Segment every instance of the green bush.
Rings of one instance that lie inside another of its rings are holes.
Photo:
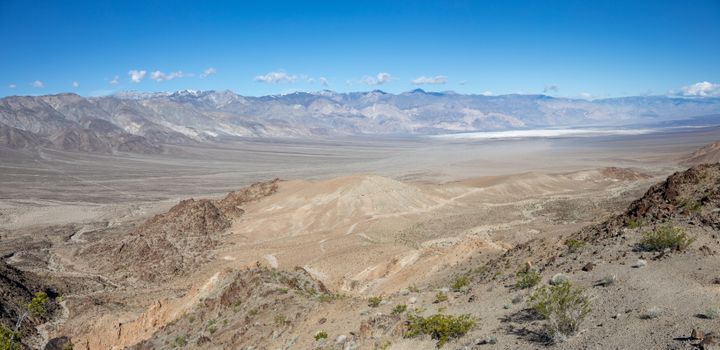
[[[437,303],[444,302],[448,300],[448,298],[446,294],[441,291],[437,293],[436,293],[434,302]]]
[[[515,289],[526,289],[531,288],[535,286],[540,282],[541,278],[540,273],[533,269],[527,269],[519,271],[516,275],[516,280]]]
[[[327,339],[328,337],[328,336],[327,332],[323,331],[320,331],[315,334],[314,339],[317,341],[319,341],[323,339]]]
[[[216,326],[217,321],[214,319],[213,319],[208,322],[207,329],[211,334],[214,334],[217,330],[217,324]]]
[[[458,292],[462,291],[463,289],[469,285],[469,279],[465,276],[459,276],[454,282],[451,287],[453,291]]]
[[[368,299],[368,306],[373,307],[378,307],[382,302],[382,297],[378,296],[373,296]]]
[[[183,347],[187,345],[187,341],[185,337],[186,336],[179,336],[175,338],[175,345],[178,347]]]
[[[276,325],[281,326],[282,326],[289,323],[286,316],[282,314],[277,314],[274,319]]]
[[[436,314],[426,318],[418,315],[410,315],[408,318],[408,325],[404,337],[409,338],[416,337],[422,335],[428,335],[433,339],[437,340],[437,347],[440,348],[450,339],[462,337],[475,325],[475,321],[467,314],[457,316],[440,314]]]
[[[571,253],[576,252],[580,250],[584,247],[586,243],[585,242],[574,239],[569,239],[564,242],[568,249]]]
[[[663,225],[652,231],[648,231],[644,233],[639,246],[644,250],[651,251],[662,251],[669,248],[673,250],[680,251],[688,247],[693,241],[685,232],[685,230],[681,228],[668,225]]]
[[[392,313],[394,315],[399,315],[403,313],[407,310],[407,305],[403,304],[398,304],[393,308]]]
[[[636,219],[632,218],[634,219],[629,219],[626,224],[627,227],[631,229],[635,229],[640,227],[643,225],[643,221],[640,219]]]
[[[564,281],[556,285],[548,286],[544,286],[535,291],[529,298],[530,307],[547,321],[547,331],[550,338],[557,342],[562,340],[577,333],[581,324],[590,311],[589,299],[584,294],[584,290],[580,288],[573,288],[569,281]]]
[[[11,349],[10,344],[10,340],[12,336],[12,330],[4,325],[0,324],[0,350],[17,350],[21,349],[18,343],[20,338],[18,334],[16,334],[14,339],[15,341]]]

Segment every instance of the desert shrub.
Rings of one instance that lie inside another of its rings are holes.
[[[574,252],[580,251],[586,244],[585,242],[579,240],[573,239],[569,239],[564,242],[564,243],[567,247],[569,252],[573,253]]]
[[[208,322],[207,329],[211,334],[214,334],[217,330],[216,320],[213,319]]]
[[[26,305],[26,309],[32,314],[36,316],[41,316],[45,315],[46,311],[45,306],[48,300],[47,294],[44,292],[36,292],[33,298],[30,303]]]
[[[626,226],[631,229],[635,229],[640,227],[643,225],[643,221],[640,219],[639,219],[632,218],[627,221]]]
[[[685,214],[694,213],[699,212],[702,208],[702,203],[699,202],[692,199],[682,199],[678,201],[678,206],[680,206]]]
[[[437,348],[442,347],[448,340],[461,337],[467,333],[475,324],[475,322],[470,315],[465,314],[456,316],[452,315],[436,314],[428,317],[424,317],[417,315],[410,315],[408,318],[408,325],[404,337],[409,338],[416,337],[422,335],[428,335],[433,339],[437,340]]]
[[[377,307],[381,304],[383,300],[382,297],[378,296],[373,296],[368,299],[368,306],[373,307]]]
[[[13,344],[11,349],[11,344],[12,330],[4,325],[0,324],[0,350],[19,350],[20,346],[18,343],[20,338],[17,333],[14,338],[15,342]]]
[[[318,341],[329,338],[327,332],[323,331],[320,331],[316,333],[314,337],[315,340]]]
[[[286,316],[282,314],[278,314],[274,317],[274,321],[276,325],[281,326],[285,325],[285,324],[289,323]]]
[[[681,228],[668,225],[663,225],[652,231],[648,231],[644,233],[639,246],[644,250],[651,251],[662,251],[669,248],[670,249],[680,251],[688,247],[693,241],[685,232],[685,230]]]
[[[533,269],[526,269],[519,271],[516,275],[516,280],[515,289],[525,289],[530,288],[536,286],[540,282],[541,278],[540,273]]]
[[[453,283],[451,287],[453,291],[458,292],[462,291],[465,287],[469,286],[469,279],[465,276],[459,276]]]
[[[333,301],[342,299],[346,297],[345,295],[337,293],[324,293],[319,296],[319,300],[322,302],[331,302]]]
[[[407,305],[403,304],[399,304],[395,306],[392,311],[392,314],[397,315],[399,315],[403,313],[407,310]]]
[[[187,345],[187,341],[185,336],[180,336],[176,337],[174,342],[177,347],[183,347]]]
[[[419,292],[419,288],[415,285],[412,285],[408,287],[408,289],[410,292],[417,293]]]
[[[437,303],[444,302],[448,300],[448,298],[446,294],[441,291],[437,293],[436,293],[434,302]]]
[[[704,315],[707,319],[716,319],[720,318],[720,307],[712,307],[708,309],[707,309]]]
[[[568,337],[577,333],[581,324],[590,311],[589,299],[584,294],[583,288],[574,288],[571,283],[566,281],[555,285],[542,287],[537,290],[530,296],[529,301],[532,309],[547,321],[547,335],[555,342],[561,341]]]

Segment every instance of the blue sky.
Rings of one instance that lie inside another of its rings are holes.
[[[543,93],[556,96],[595,97],[654,94],[720,95],[720,1],[441,1],[265,1],[253,3],[236,1],[64,1],[0,0],[0,95],[46,94],[71,91],[84,95],[102,95],[125,90],[152,91],[230,89],[246,96],[317,90],[358,91],[381,89],[393,93],[419,88],[436,91],[452,90],[463,93]]]

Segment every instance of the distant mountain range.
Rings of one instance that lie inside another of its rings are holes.
[[[693,99],[655,96],[614,98],[588,101],[580,99],[557,98],[543,95],[507,95],[493,96],[430,92],[418,89],[400,94],[392,94],[377,90],[368,92],[339,93],[331,91],[252,97],[242,96],[229,91],[196,91],[186,90],[169,93],[150,93],[124,92],[104,97],[84,97],[70,93],[41,96],[11,96],[0,99],[0,146],[21,149],[45,147],[74,151],[111,153],[116,152],[163,153],[163,144],[185,144],[220,141],[241,137],[299,137],[365,135],[428,135],[475,131],[492,131],[557,127],[604,126],[666,124],[695,118],[720,119],[720,98]]]

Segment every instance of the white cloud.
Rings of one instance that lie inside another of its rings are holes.
[[[168,73],[167,74],[162,72],[158,70],[150,73],[150,79],[151,79],[158,82],[175,79],[176,78],[190,77],[192,74],[179,71]]]
[[[30,85],[33,87],[38,88],[42,88],[44,87],[44,83],[43,82],[39,80],[34,80]]]
[[[393,79],[391,75],[385,72],[381,72],[376,75],[377,76],[371,77],[366,77],[361,81],[368,85],[380,85],[388,82]]]
[[[683,87],[681,90],[681,94],[685,96],[708,97],[720,97],[720,84],[716,84],[704,81],[692,85]]]
[[[438,84],[446,84],[447,82],[447,77],[442,75],[437,75],[439,76],[431,77],[421,76],[411,81],[412,84],[417,85]]]
[[[109,81],[110,86],[111,85],[115,85],[119,84],[119,77],[117,74],[113,79]]]
[[[17,87],[16,84],[10,84],[9,83],[8,88],[13,89],[15,89]]]
[[[294,82],[299,78],[295,75],[290,75],[285,72],[270,72],[264,75],[259,75],[254,78],[254,81],[258,82],[267,83],[273,83],[286,82],[290,83]]]
[[[467,84],[468,81],[467,80],[463,80],[459,82],[459,85],[463,86]]]
[[[206,78],[217,73],[216,69],[212,67],[209,67],[200,74],[200,78]]]
[[[128,73],[132,82],[137,83],[141,82],[144,78],[147,72],[144,70],[130,70]]]
[[[324,77],[320,77],[319,79],[318,77],[318,81],[324,86],[328,86],[329,84],[329,83],[328,79]]]
[[[580,92],[580,97],[585,98],[583,99],[588,99],[592,97],[592,95],[591,94],[586,92],[582,92],[581,94]]]
[[[72,87],[77,88],[79,87],[79,83],[77,81],[73,81],[72,83]]]
[[[480,95],[487,96],[492,96],[495,94],[491,91],[486,91],[484,92]]]

